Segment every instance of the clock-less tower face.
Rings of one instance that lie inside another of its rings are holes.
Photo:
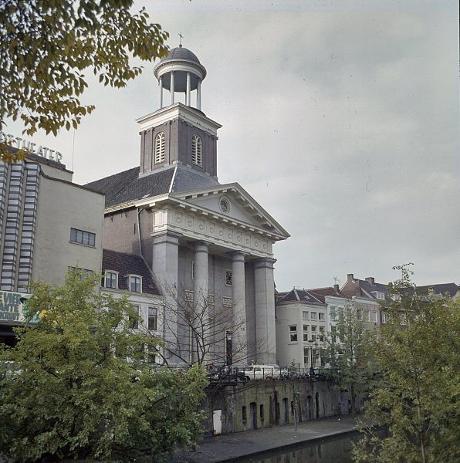
[[[188,108],[176,103],[177,115],[174,110],[171,119],[161,124],[147,129],[141,132],[141,174],[152,172],[165,167],[176,164],[187,165],[216,177],[217,173],[217,136],[201,128],[199,122],[192,119],[208,119],[202,113],[192,108]],[[186,110],[188,118],[181,117]]]

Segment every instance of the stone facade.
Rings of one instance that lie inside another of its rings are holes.
[[[348,414],[350,409],[349,393],[340,389],[334,384],[324,381],[287,380],[283,381],[264,380],[256,380],[240,386],[230,386],[208,390],[206,405],[207,414],[206,429],[212,434],[216,423],[213,423],[213,416],[220,416],[220,422],[223,434],[295,423],[296,418],[299,423],[334,416]],[[358,410],[363,406],[363,399],[358,397],[356,405]]]

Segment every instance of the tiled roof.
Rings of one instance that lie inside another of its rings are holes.
[[[168,193],[169,191],[174,192],[193,191],[201,188],[208,188],[218,184],[217,180],[211,177],[186,166],[171,166],[170,168],[139,177],[139,166],[101,179],[87,184],[84,186],[105,194],[106,198],[106,207],[108,207],[127,202],[160,195]]]
[[[151,274],[146,264],[141,256],[104,249],[103,252],[103,273],[106,270],[112,270],[118,272],[118,283],[119,289],[128,290],[128,280],[127,275],[138,275],[142,277],[142,289],[143,293],[159,295],[160,293],[154,282]]]
[[[325,301],[325,297],[328,296],[338,296],[338,297],[342,296],[339,291],[338,291],[333,287],[325,287],[323,288],[319,288],[309,289],[308,292],[313,295],[322,302],[324,303]]]
[[[456,295],[460,288],[457,284],[453,283],[446,283],[442,284],[438,284],[419,286],[415,287],[418,294],[429,294],[431,291],[435,294],[452,297]]]
[[[373,299],[377,299],[374,293],[379,292],[383,293],[388,297],[388,289],[386,285],[372,281],[364,280],[353,278],[353,281],[347,281],[341,290],[342,295],[347,298],[350,298],[354,296],[361,297],[365,297]]]
[[[309,291],[302,289],[298,289],[294,288],[290,291],[285,293],[279,298],[279,302],[299,302],[307,304],[319,304],[324,302],[324,300],[322,301],[317,297]]]

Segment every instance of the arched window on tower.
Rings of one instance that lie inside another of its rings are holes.
[[[164,162],[165,158],[165,136],[164,132],[160,132],[155,136],[154,147],[154,163],[156,164]]]
[[[200,137],[195,135],[192,138],[192,164],[202,167],[202,142]]]

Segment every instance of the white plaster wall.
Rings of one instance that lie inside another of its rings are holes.
[[[102,237],[104,210],[104,196],[61,181],[41,177],[39,195],[36,233],[35,239],[32,277],[34,281],[42,281],[57,285],[62,284],[69,266],[78,267],[100,273],[102,264]],[[95,248],[70,243],[70,231],[72,227],[97,234]]]
[[[64,180],[70,182],[72,181],[73,173],[69,171],[64,171],[60,169],[53,167],[43,163],[40,163],[41,168],[44,174],[50,177]]]

